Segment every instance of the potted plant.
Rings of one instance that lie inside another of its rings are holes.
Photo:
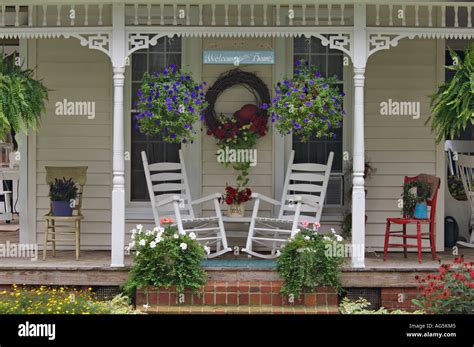
[[[193,128],[193,124],[198,120],[200,114],[203,121],[203,112],[207,104],[204,97],[203,87],[206,83],[200,84],[196,83],[189,74],[176,69],[172,63],[168,68],[163,69],[161,73],[156,72],[152,74],[145,73],[142,82],[140,90],[138,92],[138,101],[133,105],[139,112],[135,117],[135,128],[144,134],[152,136],[160,135],[164,141],[171,143],[185,143],[189,140],[192,144],[196,132]]]
[[[48,89],[43,85],[41,81],[33,78],[34,71],[29,69],[23,69],[15,63],[15,56],[13,54],[4,58],[0,54],[0,140],[5,141],[7,135],[12,132],[16,134],[20,132],[27,134],[29,129],[36,130],[40,121],[41,114],[45,109],[45,103],[48,98]]]
[[[426,201],[431,196],[431,190],[429,185],[425,182],[415,180],[404,184],[402,196],[403,200],[403,212],[406,217],[413,218],[424,219],[428,218],[428,213]]]
[[[323,77],[316,67],[302,60],[296,62],[293,78],[289,79],[284,79],[283,82],[278,82],[275,89],[276,95],[267,111],[271,114],[271,119],[277,129],[282,135],[293,134],[300,137],[303,143],[313,136],[320,138],[335,136],[333,130],[342,126],[342,121],[345,113],[342,107],[344,93],[339,91],[336,76],[328,78]]]
[[[52,214],[55,216],[71,216],[75,198],[77,197],[77,187],[74,181],[70,177],[69,179],[63,178],[61,179],[55,178],[55,180],[50,183],[50,188],[49,195],[51,202]]]
[[[238,186],[234,188],[234,187],[226,185],[225,192],[223,195],[223,200],[228,206],[228,217],[243,217],[245,208],[241,205],[251,199],[252,192],[250,188],[245,188]]]
[[[428,119],[426,123],[431,120],[432,131],[435,133],[437,142],[441,142],[446,137],[453,138],[466,128],[469,122],[474,125],[474,43],[465,49],[465,55],[464,59],[458,56],[453,50],[449,49],[454,64],[445,68],[455,71],[454,77],[440,86],[437,92],[431,96],[432,115]]]

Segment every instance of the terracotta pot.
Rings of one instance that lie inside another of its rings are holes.
[[[227,215],[230,217],[243,217],[244,215],[244,208],[242,204],[231,204],[233,205],[228,205],[228,211]]]

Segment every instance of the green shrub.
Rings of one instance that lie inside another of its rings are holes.
[[[453,264],[442,264],[439,269],[438,273],[429,274],[422,278],[416,278],[420,284],[419,289],[423,292],[412,302],[416,305],[429,313],[442,313],[440,314],[454,313],[458,314],[463,313],[474,313],[474,271],[472,262],[465,262],[462,256],[456,259]]]
[[[425,312],[419,310],[412,312],[401,310],[397,310],[389,311],[385,308],[382,307],[376,310],[366,309],[371,305],[366,299],[360,298],[355,300],[351,300],[348,298],[343,298],[339,306],[339,312],[342,314],[421,314]]]

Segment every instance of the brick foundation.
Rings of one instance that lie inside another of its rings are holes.
[[[403,310],[412,311],[419,309],[419,308],[412,304],[411,300],[416,298],[422,292],[416,288],[411,287],[409,288],[381,288],[381,306],[389,310],[394,310],[399,309]]]
[[[209,281],[198,293],[185,292],[181,297],[176,294],[175,288],[159,288],[150,286],[147,290],[147,295],[143,289],[136,292],[136,304],[138,308],[147,303],[150,307],[163,306],[249,306],[272,307],[297,307],[317,309],[321,313],[337,313],[338,297],[334,289],[329,287],[318,287],[315,293],[304,293],[298,298],[294,298],[294,302],[290,302],[290,298],[280,294],[282,283],[281,281],[252,281],[246,282],[242,281],[233,282]],[[148,304],[146,297],[148,294]]]

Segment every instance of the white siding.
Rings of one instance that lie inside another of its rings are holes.
[[[38,243],[43,244],[43,216],[49,209],[48,187],[45,183],[45,166],[88,166],[87,182],[84,189],[83,206],[84,219],[82,223],[81,238],[81,249],[110,248],[111,192],[111,128],[112,79],[109,59],[102,53],[81,46],[78,40],[74,39],[37,40],[36,61],[38,76],[44,80],[44,84],[50,89],[49,100],[46,113],[43,117],[41,127],[37,134],[36,159],[36,201],[37,207],[36,218]],[[55,103],[64,99],[71,101],[92,101],[96,103],[96,119],[89,119],[85,116],[59,116],[55,114]]]
[[[436,145],[429,126],[424,124],[430,114],[429,97],[436,89],[437,67],[435,40],[402,40],[397,47],[378,52],[369,59],[366,72],[365,121],[365,134],[366,156],[378,171],[366,181],[367,196],[366,209],[368,218],[366,228],[366,242],[368,247],[382,248],[386,217],[402,216],[398,204],[405,175],[413,176],[421,173],[436,174]],[[418,101],[421,105],[421,116],[418,120],[408,116],[380,116],[380,103],[391,98],[394,101]]]

